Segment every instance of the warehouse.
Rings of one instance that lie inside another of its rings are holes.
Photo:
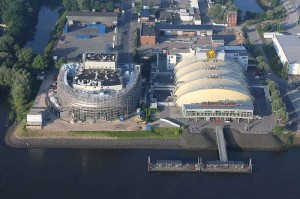
[[[226,120],[237,119],[252,119],[254,108],[253,103],[253,99],[251,94],[245,77],[243,68],[236,62],[232,59],[227,58],[223,55],[217,55],[215,50],[210,50],[205,53],[207,55],[204,59],[201,51],[197,50],[198,54],[187,57],[177,64],[174,69],[174,83],[176,87],[174,93],[176,106],[182,107],[183,116],[187,118],[195,118],[208,120],[217,118]],[[213,52],[213,58],[209,57],[208,52]]]
[[[287,69],[289,75],[299,75],[300,73],[300,58],[299,54],[300,50],[300,38],[299,36],[289,35],[274,35],[273,40],[273,45],[277,53],[277,54],[283,65],[287,64],[288,65]]]
[[[70,26],[74,24],[79,22],[81,24],[93,24],[100,23],[104,24],[109,27],[114,26],[112,25],[117,25],[118,18],[118,14],[113,12],[69,12],[67,16],[66,17]]]

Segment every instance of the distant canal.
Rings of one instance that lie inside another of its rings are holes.
[[[88,150],[46,149],[18,149],[7,147],[4,143],[4,136],[7,129],[6,124],[8,113],[5,104],[0,100],[0,199],[89,199],[94,198],[113,199],[117,198],[124,199],[184,199],[188,198],[193,199],[242,199],[299,199],[300,175],[300,150],[294,149],[287,152],[277,153],[255,152],[228,152],[229,160],[247,160],[252,156],[254,165],[254,173],[249,175],[229,174],[164,173],[147,173],[147,155],[155,159],[178,159],[192,161],[197,161],[196,157],[202,157],[206,160],[218,160],[218,151],[193,151],[171,150]],[[43,8],[40,14],[38,33],[35,38],[35,45],[32,45],[36,52],[42,52],[47,40],[44,34],[48,34],[55,22],[53,18],[56,12]]]
[[[244,17],[245,13],[248,11],[255,13],[259,13],[263,12],[263,9],[257,4],[256,0],[233,0],[234,4],[239,7],[239,8],[242,12],[242,16]]]
[[[59,17],[59,13],[58,12],[60,8],[58,7],[55,8],[46,6],[42,6],[41,11],[40,9],[39,15],[38,22],[36,26],[36,32],[33,40],[28,42],[25,47],[29,47],[35,50],[33,51],[38,54],[42,54],[47,44],[50,37],[50,32],[53,27],[54,27],[55,23]]]

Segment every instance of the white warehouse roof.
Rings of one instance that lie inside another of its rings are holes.
[[[300,38],[299,36],[289,35],[275,35],[275,37],[277,40],[287,58],[288,62],[291,64],[296,63],[300,63]]]

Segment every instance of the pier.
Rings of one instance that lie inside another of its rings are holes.
[[[219,156],[220,160],[214,161],[208,161],[203,164],[202,158],[198,158],[197,162],[186,162],[184,163],[180,160],[157,160],[155,163],[151,162],[150,155],[148,158],[148,171],[151,172],[200,172],[207,173],[205,172],[224,173],[252,173],[252,162],[250,158],[249,163],[245,163],[242,161],[229,161],[228,159],[226,147],[226,143],[224,135],[223,128],[219,127],[214,128],[216,133]]]

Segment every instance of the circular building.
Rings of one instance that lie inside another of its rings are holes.
[[[249,87],[245,78],[243,70],[239,64],[230,60],[222,61],[224,60],[201,60],[195,56],[185,58],[174,67],[174,82],[176,87],[174,92],[176,105],[182,107],[183,113],[185,117],[216,118],[248,118],[253,116],[253,102]]]
[[[90,120],[95,121],[99,119],[112,120],[119,119],[130,116],[131,113],[135,112],[139,103],[141,87],[141,78],[139,65],[124,71],[115,69],[99,68],[87,68],[82,64],[70,63],[63,66],[58,77],[57,86],[57,104],[60,110],[60,117],[67,121],[74,122]]]

